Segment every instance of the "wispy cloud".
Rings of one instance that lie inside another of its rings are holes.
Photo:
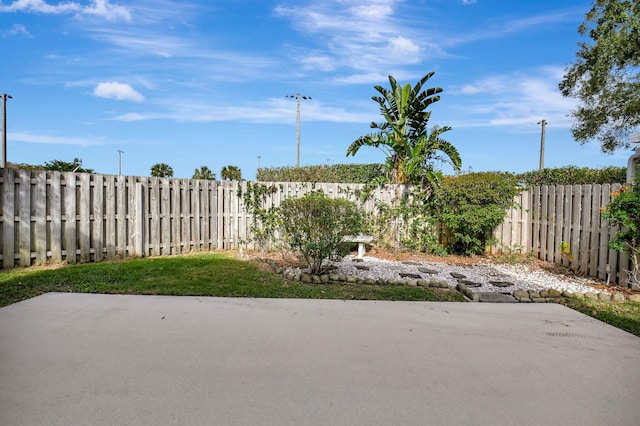
[[[69,137],[64,137],[18,132],[16,133],[8,132],[8,137],[13,141],[17,142],[30,143],[54,145],[66,145],[87,146],[100,145],[104,144],[104,141],[100,139],[96,139]]]
[[[6,38],[7,37],[12,37],[16,36],[21,35],[25,36],[29,38],[33,38],[24,25],[18,24],[13,24],[12,27],[6,30],[0,30],[0,37]]]
[[[114,21],[123,20],[129,22],[132,18],[130,10],[126,7],[110,3],[109,0],[93,0],[89,5],[85,5],[75,2],[62,2],[54,4],[50,4],[43,0],[15,0],[10,5],[0,5],[0,12],[20,12],[31,13],[54,14],[66,14],[89,15],[101,17],[110,21]]]
[[[461,119],[456,122],[455,127],[500,126],[512,126],[534,128],[537,122],[544,118],[548,121],[550,126],[560,128],[569,128],[572,120],[568,117],[570,111],[575,107],[575,100],[563,97],[556,86],[562,73],[562,68],[556,67],[546,67],[537,69],[529,73],[517,73],[491,76],[463,86],[450,88],[446,93],[456,96],[464,96],[466,100],[459,104],[458,113],[475,117],[473,121]]]
[[[98,97],[120,100],[128,100],[138,102],[144,101],[144,96],[133,88],[128,84],[112,81],[108,82],[100,82],[94,89],[93,94]]]

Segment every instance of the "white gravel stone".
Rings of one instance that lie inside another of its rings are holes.
[[[595,291],[593,287],[588,284],[595,284],[595,281],[585,278],[556,275],[530,265],[516,264],[478,264],[467,266],[449,264],[441,262],[421,262],[415,265],[368,256],[364,256],[364,262],[353,262],[354,256],[347,256],[340,262],[334,264],[339,268],[331,272],[335,274],[356,276],[363,278],[394,280],[400,279],[400,273],[409,273],[420,274],[427,280],[436,280],[445,282],[454,289],[458,281],[450,275],[452,271],[465,275],[467,280],[483,284],[481,286],[473,288],[473,292],[507,292],[511,293],[517,289],[538,291],[551,288],[561,291],[586,293]],[[492,285],[489,281],[508,281],[515,285],[503,288]],[[438,274],[419,273],[418,267],[424,267],[438,271]],[[370,270],[358,270],[355,265],[367,265]]]

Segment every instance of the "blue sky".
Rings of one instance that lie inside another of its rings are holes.
[[[414,83],[429,71],[436,71],[426,87],[443,87],[442,99],[432,106],[431,124],[452,126],[453,130],[445,134],[461,153],[464,170],[521,172],[538,169],[541,126],[536,123],[546,118],[545,167],[626,165],[630,149],[612,155],[602,154],[596,141],[583,146],[574,141],[569,130],[574,100],[562,98],[556,87],[567,65],[573,62],[580,37],[576,30],[591,6],[591,0],[358,0],[92,0],[0,0],[0,92],[14,96],[7,103],[8,162],[39,164],[55,159],[82,158],[84,166],[105,174],[118,174],[118,150],[122,150],[122,174],[148,176],[153,163],[168,163],[174,170],[174,177],[191,177],[195,169],[205,164],[219,176],[223,165],[239,165],[245,178],[254,179],[256,168],[295,165],[296,101],[284,96],[299,93],[313,98],[301,102],[301,165],[382,162],[385,154],[373,148],[364,148],[354,157],[344,157],[350,142],[370,131],[369,122],[381,120],[377,104],[372,99],[375,85],[387,86],[389,73],[402,83]],[[452,171],[447,165],[441,165],[446,174]]]

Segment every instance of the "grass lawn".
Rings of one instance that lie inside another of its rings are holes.
[[[32,268],[0,273],[0,307],[48,292],[72,292],[118,294],[163,295],[277,298],[345,299],[371,300],[452,301],[461,301],[462,297],[456,293],[449,293],[428,289],[397,286],[326,284],[307,284],[286,281],[280,276],[268,270],[259,263],[239,260],[226,253],[208,253],[203,254],[137,259],[67,266],[52,269]]]
[[[138,259],[48,268],[32,268],[0,272],[0,306],[4,306],[48,292],[72,292],[118,294],[201,296],[275,298],[294,298],[364,300],[456,301],[463,301],[462,297],[456,292],[449,293],[431,289],[397,286],[329,284],[308,284],[287,281],[257,262],[237,260],[231,253],[206,253],[201,254]],[[586,300],[563,299],[561,303],[571,308],[636,335],[640,337],[640,303],[609,303]]]

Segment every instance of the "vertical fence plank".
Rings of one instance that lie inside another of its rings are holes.
[[[172,232],[171,209],[171,186],[168,178],[160,178],[160,213],[161,215],[159,223],[160,231],[160,242],[161,250],[160,254],[167,255],[171,254],[171,238]]]
[[[144,256],[145,252],[143,247],[145,238],[144,232],[145,218],[145,202],[144,195],[146,185],[142,182],[132,182],[134,191],[133,191],[133,201],[131,205],[132,209],[132,214],[130,214],[133,223],[132,228],[132,245],[133,251],[132,255],[140,257]]]
[[[598,248],[599,254],[598,278],[603,279],[607,279],[607,274],[610,269],[610,263],[608,246],[609,236],[609,222],[601,218],[600,227],[600,237],[599,239],[600,243]],[[601,195],[600,206],[606,206],[610,199],[610,184],[604,184],[601,188]]]
[[[62,228],[62,211],[63,207],[61,194],[62,190],[61,184],[62,176],[60,172],[55,171],[51,172],[46,172],[49,178],[48,190],[50,194],[48,198],[49,202],[50,230],[50,252],[51,250],[50,261],[53,263],[60,263],[62,260],[62,243],[63,239]]]
[[[7,269],[15,267],[15,203],[16,199],[15,188],[15,174],[14,169],[2,169],[3,175],[3,249],[3,268]]]
[[[160,178],[156,177],[149,178],[149,192],[148,202],[149,224],[148,236],[149,244],[148,248],[145,248],[143,256],[144,255],[148,254],[152,256],[157,256],[161,254],[160,246],[162,241],[160,229],[161,229],[161,217]]]
[[[19,265],[25,267],[31,265],[31,179],[31,175],[30,171],[24,170],[19,170],[17,175],[19,183],[18,218],[19,223],[18,228],[18,239],[19,261]]]
[[[191,238],[193,251],[201,251],[202,243],[202,230],[200,205],[201,203],[201,180],[191,180],[192,189],[191,210],[193,218],[192,221],[192,234]]]
[[[571,207],[571,215],[570,236],[567,241],[569,244],[570,252],[573,258],[570,261],[570,266],[572,270],[577,271],[580,263],[580,253],[579,249],[580,243],[580,228],[582,204],[582,187],[579,185],[575,185],[571,187],[571,195],[570,199]]]
[[[47,193],[46,171],[33,171],[35,182],[33,189],[34,200],[33,213],[35,223],[34,230],[34,239],[35,265],[44,265],[47,261],[47,246],[48,242],[47,235],[47,213],[46,209]]]
[[[127,178],[124,176],[118,176],[115,183],[116,191],[116,252],[118,257],[123,258],[127,255],[127,245],[128,241],[127,234],[127,186]]]
[[[93,259],[97,262],[103,260],[104,256],[105,237],[104,198],[105,188],[103,175],[93,175],[93,207],[92,212],[93,216],[92,225],[92,237]]]
[[[608,228],[609,234],[607,239],[608,257],[610,266],[611,276],[611,282],[619,282],[619,278],[626,276],[622,271],[620,267],[621,263],[619,263],[619,256],[618,252],[612,249],[608,248],[608,243],[615,235],[617,231],[617,227],[609,226]],[[621,185],[616,183],[611,185],[611,190],[609,198],[606,204],[608,204],[613,198],[613,194],[619,191]]]
[[[118,197],[116,194],[116,177],[112,175],[105,177],[105,194],[104,198],[105,206],[105,236],[106,258],[109,259],[113,259],[116,257],[117,249],[117,235],[118,223],[117,218],[118,212],[117,208],[118,202]]]
[[[182,213],[181,192],[181,183],[179,179],[170,179],[172,192],[171,195],[171,214],[173,254],[178,254],[182,252],[181,239],[181,217]]]
[[[592,185],[591,194],[591,210],[590,229],[589,252],[589,276],[598,276],[599,252],[600,229],[601,223],[600,215],[601,189],[601,184]]]
[[[548,186],[543,186],[541,189],[541,199],[540,201],[541,207],[539,215],[540,227],[540,251],[538,257],[544,261],[548,261],[549,259],[547,253],[548,253],[547,249],[548,231],[549,233],[548,219],[549,201],[550,199],[549,194],[549,190]]]
[[[91,196],[90,175],[86,173],[79,174],[78,202],[79,206],[78,235],[80,258],[80,263],[86,263],[90,261],[91,225],[90,215],[91,209]]]
[[[591,223],[592,193],[591,195],[592,185],[582,185],[581,221],[578,229],[579,235],[579,248],[576,249],[579,251],[579,271],[586,274],[589,270],[590,251],[591,231]]]
[[[191,190],[189,181],[185,179],[181,179],[182,197],[182,218],[181,240],[182,250],[186,253],[191,251],[190,243],[191,245]]]
[[[70,264],[76,263],[77,246],[76,223],[76,177],[74,173],[70,172],[61,173],[65,181],[64,192],[64,210],[63,214],[64,236],[64,250],[65,260]]]
[[[534,187],[532,194],[531,203],[528,216],[531,218],[531,223],[530,228],[532,233],[531,235],[530,244],[526,247],[527,252],[534,252],[537,258],[541,254],[537,247],[543,247],[541,240],[541,218],[542,214],[541,197],[541,187]]]

